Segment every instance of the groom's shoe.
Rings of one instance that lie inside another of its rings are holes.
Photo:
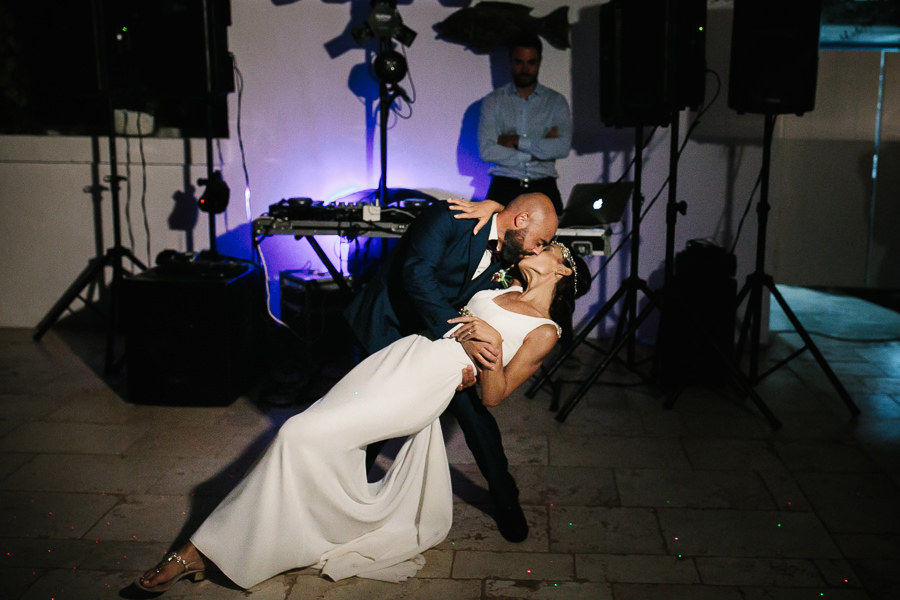
[[[512,506],[500,507],[496,508],[494,517],[501,534],[507,541],[516,543],[524,541],[528,535],[529,528],[523,512],[518,503]]]

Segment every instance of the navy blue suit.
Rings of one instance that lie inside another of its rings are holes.
[[[472,234],[474,221],[454,218],[446,203],[440,202],[426,208],[415,220],[393,250],[381,270],[365,287],[346,310],[345,315],[360,344],[367,353],[374,353],[406,335],[422,333],[437,340],[453,327],[447,320],[459,316],[458,310],[478,291],[495,287],[491,277],[500,269],[498,264],[492,265],[476,279],[471,279],[485,251],[489,235],[489,227],[485,226],[476,236]],[[479,400],[472,387],[455,395],[449,406],[464,433],[466,441],[488,483],[495,502],[502,507],[518,505],[518,489],[509,472],[500,434],[495,419]]]

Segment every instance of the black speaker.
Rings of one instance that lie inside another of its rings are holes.
[[[133,403],[195,405],[228,405],[248,387],[259,372],[259,331],[264,299],[263,281],[259,270],[249,263],[178,262],[159,266],[123,280],[121,285],[123,328],[125,334],[128,400]]]
[[[317,369],[331,360],[345,358],[352,354],[354,337],[343,315],[352,297],[329,274],[306,270],[293,270],[280,272],[281,318],[294,332],[299,343],[300,359],[304,366],[310,369]],[[346,281],[349,287],[353,285],[353,279],[348,277]]]
[[[669,125],[672,112],[686,107],[697,108],[702,104],[705,88],[705,40],[706,0],[612,0],[600,8],[600,102],[601,118],[607,126],[621,127],[641,125]]]
[[[234,91],[233,65],[228,49],[227,30],[231,22],[230,0],[48,0],[40,2],[6,2],[0,12],[8,76],[0,77],[0,133],[29,134],[110,135],[109,100],[117,110],[123,108],[154,114],[157,127],[178,128],[183,136],[205,137],[208,128],[207,105],[212,109],[214,137],[229,136],[226,94]],[[207,99],[208,86],[213,96]]]
[[[115,92],[125,94],[131,93],[163,97],[206,97],[208,84],[212,94],[222,94],[234,91],[234,82],[227,40],[227,29],[231,24],[230,0],[105,0],[105,21],[109,54],[110,83]]]
[[[821,9],[821,0],[735,0],[732,35],[728,104],[730,108],[740,113],[777,114],[800,114],[813,110],[815,103]]]
[[[721,383],[729,373],[722,360],[733,360],[737,283],[734,277],[736,268],[735,256],[712,244],[701,240],[690,240],[686,249],[676,255],[675,276],[668,291],[669,299],[665,304],[661,319],[655,368],[663,384]]]

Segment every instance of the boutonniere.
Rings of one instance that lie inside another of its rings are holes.
[[[504,288],[508,288],[511,283],[512,279],[509,274],[510,268],[501,269],[493,275],[492,280],[493,282],[498,283]]]

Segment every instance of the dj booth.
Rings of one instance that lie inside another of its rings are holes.
[[[253,220],[254,244],[258,245],[266,237],[277,235],[290,235],[298,239],[305,238],[336,282],[344,291],[350,291],[343,275],[334,265],[316,240],[316,236],[339,236],[351,240],[358,238],[400,238],[427,203],[423,201],[406,201],[395,207],[375,207],[371,205],[351,204],[336,204],[326,205],[304,198],[284,200],[270,206],[268,213]],[[571,247],[573,251],[583,256],[592,255],[602,256],[610,253],[609,226],[558,228],[557,239]]]

